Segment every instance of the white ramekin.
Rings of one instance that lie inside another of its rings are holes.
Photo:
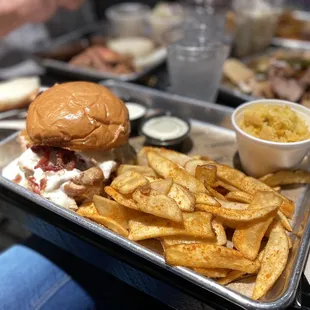
[[[310,128],[310,109],[298,104],[283,100],[261,99],[246,103],[238,107],[234,112],[232,116],[232,123],[236,133],[239,154],[242,166],[246,173],[255,177],[260,177],[264,175],[275,171],[294,168],[300,163],[310,150],[310,139],[297,142],[283,143],[285,142],[275,142],[263,140],[250,135],[244,131],[239,127],[238,122],[244,111],[246,109],[252,106],[269,104],[272,105],[281,105],[288,106],[297,113],[302,118],[303,118]]]

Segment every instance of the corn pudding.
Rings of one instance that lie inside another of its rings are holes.
[[[305,140],[310,138],[310,134],[308,126],[304,120],[293,110],[289,107],[284,105],[269,105],[265,104],[263,105],[256,105],[245,109],[242,117],[239,123],[240,128],[252,136],[265,140],[276,142],[295,142]]]

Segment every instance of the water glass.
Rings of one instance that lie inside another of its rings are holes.
[[[170,77],[171,89],[174,93],[181,95],[198,99],[205,101],[211,102],[215,101],[221,79],[223,64],[228,55],[229,47],[223,40],[216,39],[210,35],[204,29],[191,29],[180,32],[170,30],[170,37],[172,42],[168,47],[168,68]]]

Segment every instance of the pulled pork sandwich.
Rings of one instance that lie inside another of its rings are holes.
[[[20,140],[26,149],[24,153],[3,170],[3,176],[63,207],[75,210],[80,203],[91,199],[94,194],[100,194],[103,186],[120,163],[133,163],[134,152],[128,143],[128,139],[130,128],[129,118],[127,109],[123,102],[104,87],[93,83],[83,82],[72,82],[54,86],[37,97],[31,104],[28,112],[26,130],[21,133]]]

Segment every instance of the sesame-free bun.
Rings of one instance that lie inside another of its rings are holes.
[[[105,150],[117,147],[127,142],[129,134],[130,128],[129,118],[127,109],[123,102],[113,94],[106,88],[98,84],[86,82],[71,82],[53,86],[35,99],[30,105],[27,117],[27,132],[34,145],[44,145],[67,148],[73,150],[81,150],[100,149]]]

